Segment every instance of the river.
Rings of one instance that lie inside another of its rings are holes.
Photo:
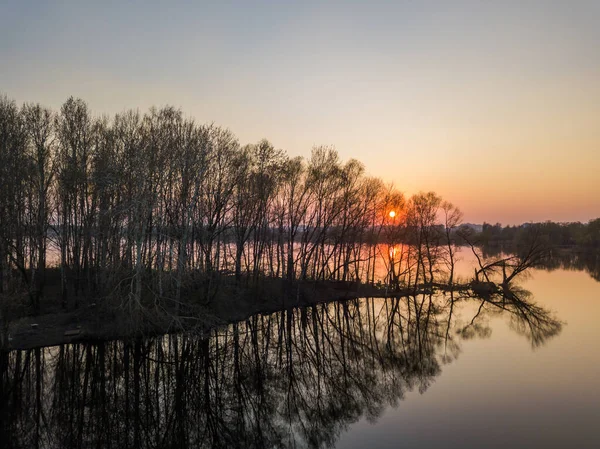
[[[0,362],[0,439],[3,447],[271,447],[400,448],[563,447],[600,448],[600,325],[600,283],[583,271],[559,268],[552,271],[532,270],[518,283],[525,291],[519,291],[516,300],[492,301],[441,294],[395,299],[358,299],[262,315],[199,335],[169,335],[142,341],[75,344],[4,353]]]

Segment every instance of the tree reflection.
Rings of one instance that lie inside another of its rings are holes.
[[[570,250],[562,251],[558,250],[553,252],[545,261],[542,265],[541,268],[551,271],[558,269],[564,269],[578,271],[585,271],[594,279],[600,282],[600,253],[594,252],[568,251]]]
[[[476,298],[452,292],[446,295],[422,295],[388,299],[366,299],[317,305],[307,308],[288,310],[266,316],[258,315],[225,328],[208,330],[203,335],[170,335],[145,341],[81,344],[6,353],[0,356],[1,438],[6,447],[114,447],[118,448],[181,447],[313,447],[331,447],[348,426],[363,417],[375,421],[388,406],[397,406],[408,391],[426,391],[446,363],[458,357],[461,339],[486,337],[490,331],[487,321],[493,314],[509,315],[513,328],[537,347],[561,331],[561,324],[548,311],[534,304],[526,291],[513,290]]]

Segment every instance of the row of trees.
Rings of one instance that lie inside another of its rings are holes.
[[[518,226],[507,226],[503,227],[499,224],[492,225],[484,222],[480,236],[480,244],[492,246],[518,246],[525,235],[530,232],[530,228],[534,227],[545,241],[554,246],[569,247],[578,247],[585,250],[596,251],[600,249],[600,217],[587,223],[574,222],[568,223],[557,223],[548,221],[543,223],[531,223]]]
[[[70,97],[57,113],[34,103],[20,107],[4,96],[0,101],[0,295],[27,294],[35,311],[51,286],[55,286],[63,307],[77,306],[81,299],[118,298],[122,306],[135,310],[148,305],[180,308],[187,300],[182,293],[192,286],[199,288],[205,302],[214,298],[226,274],[240,284],[257,284],[266,277],[300,280],[374,281],[385,276],[389,282],[417,285],[449,277],[440,267],[450,267],[449,281],[453,281],[455,230],[461,223],[461,212],[434,193],[418,194],[409,199],[377,178],[366,176],[364,167],[358,160],[341,161],[333,147],[314,147],[309,158],[291,157],[265,140],[243,147],[229,130],[213,125],[199,125],[171,106],[142,113],[130,110],[110,118],[93,116],[85,102]]]

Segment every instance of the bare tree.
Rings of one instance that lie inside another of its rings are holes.
[[[441,208],[443,212],[443,216],[445,235],[445,241],[447,249],[445,256],[446,263],[449,270],[448,284],[453,284],[456,259],[456,248],[455,233],[462,221],[463,213],[451,203],[447,201],[442,201]]]
[[[39,311],[40,305],[40,300],[43,296],[46,276],[46,257],[48,237],[49,221],[51,214],[51,206],[50,191],[54,176],[54,162],[55,144],[54,119],[50,110],[43,108],[39,105],[28,104],[23,107],[22,113],[27,139],[27,157],[30,170],[29,179],[30,188],[29,201],[29,213],[31,218],[30,229],[33,235],[33,249],[31,253],[31,261],[32,281],[34,285],[33,306],[35,311]]]

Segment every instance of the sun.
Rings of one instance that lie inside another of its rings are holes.
[[[392,218],[394,218],[396,216],[396,212],[393,210],[389,212],[389,216]]]

